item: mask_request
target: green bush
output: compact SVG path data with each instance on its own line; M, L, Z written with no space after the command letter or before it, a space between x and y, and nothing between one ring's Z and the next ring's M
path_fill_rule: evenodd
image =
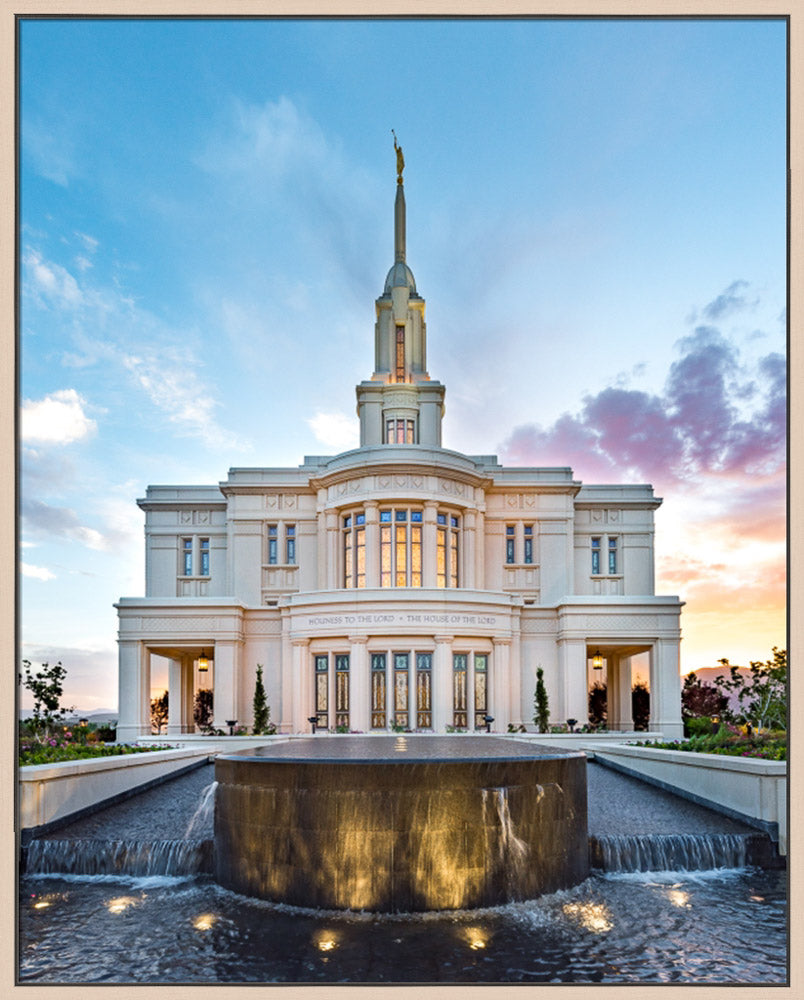
M684 720L685 734L689 737L694 737L710 735L712 734L713 721L711 717L705 716L700 717L691 717Z

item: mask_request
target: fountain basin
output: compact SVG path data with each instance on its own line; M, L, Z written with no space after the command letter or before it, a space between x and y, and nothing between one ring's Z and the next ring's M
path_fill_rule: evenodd
M585 754L487 736L417 736L348 736L308 738L216 758L215 855L216 880L223 886L246 895L306 907L397 912L473 908L532 898L580 883L589 873Z

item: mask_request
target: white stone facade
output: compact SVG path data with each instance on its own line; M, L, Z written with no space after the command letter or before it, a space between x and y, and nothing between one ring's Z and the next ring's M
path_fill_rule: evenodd
M661 503L649 485L585 485L574 479L570 468L504 468L491 456L466 456L440 446L445 387L427 375L424 306L405 258L405 204L400 175L395 208L395 260L377 304L374 374L356 387L361 447L333 457L307 457L299 468L231 469L226 480L213 486L151 486L139 504L145 512L146 597L119 600L120 740L149 734L150 654L169 657L169 734L193 731L193 695L200 686L214 689L214 725L226 731L228 719L250 727L257 665L261 663L272 718L283 732L310 732L312 716L325 728L377 732L392 728L439 732L486 727L485 716L492 716L494 731L532 718L537 666L544 669L552 722L586 721L591 657L599 650L606 662L609 728L631 729L631 656L650 654L651 729L681 736L679 658L681 601L654 595L654 511ZM197 669L202 652L212 661L205 675Z

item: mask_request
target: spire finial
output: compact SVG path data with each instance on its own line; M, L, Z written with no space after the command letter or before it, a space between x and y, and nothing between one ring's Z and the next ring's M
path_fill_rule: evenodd
M394 137L394 147L396 152L397 162L397 172L398 176L397 181L400 186L403 182L403 178L402 176L405 164L402 148L398 143L393 127L391 130Z

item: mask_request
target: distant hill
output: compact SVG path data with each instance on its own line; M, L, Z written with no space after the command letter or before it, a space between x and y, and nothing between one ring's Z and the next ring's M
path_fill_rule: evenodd
M117 721L119 717L119 713L115 710L102 708L91 712L82 712L77 710L66 717L65 721L73 724L81 719L85 719L89 722L100 724L104 724L113 721ZM20 719L29 719L33 713L31 709L25 709L20 712Z

